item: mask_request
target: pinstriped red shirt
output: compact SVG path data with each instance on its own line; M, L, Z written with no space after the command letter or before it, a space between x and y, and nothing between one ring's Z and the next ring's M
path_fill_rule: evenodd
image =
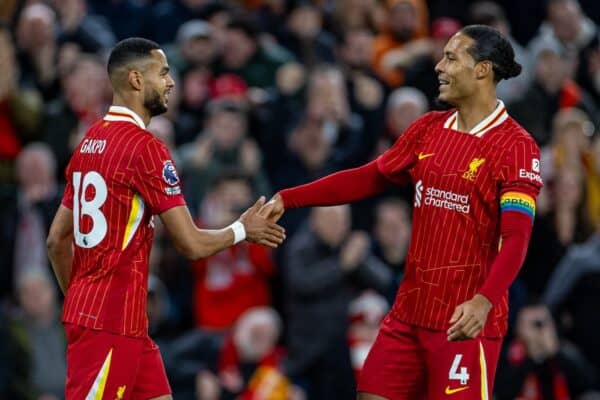
M457 116L454 111L428 113L415 122L397 141L393 147L379 157L377 161L378 168L388 179L398 182L411 181L415 186L413 214L413 230L404 275L391 315L407 323L433 329L444 330L449 327L448 321L457 305L472 298L482 288L499 249L501 211L517 209L532 217L535 210L535 199L542 184L539 168L539 149L530 135L507 114L501 101L495 111L470 132L458 132L456 124ZM491 310L482 334L488 337L504 336L507 328L508 302L505 292Z
M129 336L141 337L147 335L146 305L149 255L153 234L153 216L176 206L185 205L174 164L166 146L145 129L143 121L132 111L124 107L112 106L103 120L95 123L75 150L66 171L67 184L62 203L73 211L74 225L74 255L71 275L63 309L63 321L91 328Z

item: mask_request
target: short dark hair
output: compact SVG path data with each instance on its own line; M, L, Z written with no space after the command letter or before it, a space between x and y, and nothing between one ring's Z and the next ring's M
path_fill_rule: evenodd
M470 25L463 28L460 32L472 38L475 42L467 51L477 62L486 60L491 62L493 66L494 78L494 82L498 82L503 79L508 79L518 76L521 72L522 66L514 60L515 54L511 44L499 31L491 27L483 25Z
M161 48L160 45L153 41L147 39L136 37L125 39L116 44L109 56L107 67L109 76L112 76L115 70L133 61L145 58L150 57L152 50L157 50Z
M472 4L469 10L469 14L470 24L493 25L499 23L506 23L508 22L501 6L493 1L483 1Z
M242 15L235 15L226 25L228 29L237 30L241 31L249 38L255 41L257 40L260 33L260 29L256 21L248 16Z

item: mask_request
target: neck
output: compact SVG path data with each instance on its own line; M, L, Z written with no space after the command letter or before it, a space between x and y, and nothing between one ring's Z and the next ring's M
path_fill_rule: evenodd
M469 132L480 122L492 113L498 105L498 100L495 91L486 91L482 90L477 92L477 94L466 99L460 104L456 106L458 113L457 120L458 124L458 128L460 131Z
M132 96L123 95L115 92L113 99L112 106L118 106L127 107L138 115L142 120L146 126L148 126L152 117L150 113L137 99Z

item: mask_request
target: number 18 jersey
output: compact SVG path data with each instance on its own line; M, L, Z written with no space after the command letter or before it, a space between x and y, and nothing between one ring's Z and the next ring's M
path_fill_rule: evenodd
M174 164L166 146L148 131L139 116L127 108L112 106L104 119L92 125L74 152L66 171L67 184L62 203L73 211L74 242L74 258L62 316L64 322L128 336L142 337L147 335L146 306L149 256L153 235L153 216L176 206L185 205Z

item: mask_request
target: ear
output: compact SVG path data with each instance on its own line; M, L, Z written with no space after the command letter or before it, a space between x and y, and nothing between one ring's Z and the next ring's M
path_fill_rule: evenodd
M132 70L128 72L128 82L131 87L137 91L141 91L143 88L144 82L144 78L142 74L138 71L136 70Z
M485 60L486 61L481 61L476 64L475 69L476 79L480 80L485 79L493 74L493 67L492 62Z

